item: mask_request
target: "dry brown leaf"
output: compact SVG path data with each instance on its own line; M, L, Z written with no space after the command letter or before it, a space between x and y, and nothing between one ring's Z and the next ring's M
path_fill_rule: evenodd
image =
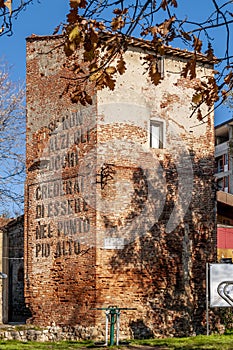
M112 20L111 25L113 31L116 31L124 27L125 23L124 18L123 20L122 16L116 16L118 17L114 17Z
M198 109L197 114L197 119L198 121L202 121L203 119L202 113L200 109Z
M214 59L214 52L211 44L209 42L208 44L208 48L206 52L204 53L206 54L208 59L211 61Z
M76 40L80 35L80 28L78 24L77 26L75 26L72 30L69 35L69 41L71 42Z
M232 83L233 76L233 72L231 71L229 74L228 73L224 79L225 83L229 85L231 83Z
M113 13L117 15L121 15L122 14L122 10L118 8L117 8L113 10Z
M158 32L163 36L165 36L169 34L171 27L172 24L175 20L175 16L172 17L168 20L166 20L158 26Z
M113 13L117 15L122 15L127 13L129 11L127 10L129 9L125 8L122 10L118 8L117 8L113 10Z
M101 71L97 71L97 72L91 74L89 78L90 81L96 81L101 77L102 73Z
M172 0L172 4L176 9L178 6L177 1L176 0Z
M193 46L195 51L200 52L201 52L202 44L202 42L199 38L194 35L193 38Z
M90 31L90 40L92 44L97 43L99 39L98 32L95 31L95 30L91 28Z
M126 64L122 56L117 62L117 69L120 75L124 74L126 70Z
M150 31L153 36L157 34L158 32L158 27L156 26L154 26L150 28Z
M162 0L161 4L160 5L163 10L167 10L166 9L168 5L168 4L167 0Z
M222 90L221 92L223 100L225 100L228 96L228 94L226 90Z
M187 32L181 31L181 34L187 41L191 41L193 39L191 37Z
M182 68L181 76L185 78L190 77L188 78L192 79L196 78L196 57L195 57L191 59L185 64L185 65L183 69Z
M157 62L154 60L153 60L150 65L149 70L149 75L153 84L156 85L157 85L161 82L162 78L160 71L159 73L157 67Z
M79 4L79 7L82 8L86 8L87 4L88 4L86 0L81 0Z
M72 24L76 23L79 17L77 11L76 7L75 9L71 9L67 16L67 20L69 24Z
M192 102L197 105L202 101L203 95L201 93L198 93L194 94L192 98Z
M8 9L11 15L12 11L12 0L6 0L4 4Z
M104 80L105 84L109 89L113 91L115 87L115 81L116 83L115 79L114 79L109 75L106 73L105 72Z
M92 49L89 51L84 51L83 57L85 62L92 62L96 56L95 53L96 52Z
M107 74L111 74L110 75L115 73L116 72L116 68L112 66L110 66L105 69L105 70Z
M105 30L106 28L107 27L103 24L105 23L99 22L98 21L95 25L95 27L101 30Z
M77 7L81 8L85 8L87 5L87 1L85 0L70 0L70 7L73 8L79 8Z
M92 97L88 94L85 92L85 98L86 102L90 105L92 105Z

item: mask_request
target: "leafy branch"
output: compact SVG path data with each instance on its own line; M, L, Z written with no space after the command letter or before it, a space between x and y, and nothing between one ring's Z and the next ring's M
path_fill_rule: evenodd
M226 92L232 88L233 81L232 70L233 66L232 57L229 53L230 39L230 26L233 22L233 15L230 10L231 0L220 4L217 0L211 0L214 10L201 24L186 18L182 19L178 18L178 12L179 0L163 0L159 1L151 0L137 0L130 2L123 0L104 0L100 1L94 0L70 0L70 11L67 17L67 23L63 28L65 39L65 51L67 58L66 67L71 70L75 77L73 81L66 86L74 103L92 104L91 90L107 88L114 91L117 74L123 75L127 68L124 54L132 41L132 34L139 40L143 39L150 43L152 52L145 56L143 64L153 84L158 85L162 79L158 64L159 58L164 55L165 48L175 40L179 39L193 51L193 56L187 62L180 75L191 80L196 78L196 71L198 55L202 53L203 45L207 42L207 48L205 52L206 58L211 62L216 61L210 31L224 26L226 32L225 55L221 58L221 62L225 62L224 68L213 77L208 77L205 82L200 83L193 97L193 109L198 111L198 118L201 119L200 104L206 103L209 109L212 109L214 103L219 100L224 101L226 97ZM156 19L160 19L160 23L156 23Z

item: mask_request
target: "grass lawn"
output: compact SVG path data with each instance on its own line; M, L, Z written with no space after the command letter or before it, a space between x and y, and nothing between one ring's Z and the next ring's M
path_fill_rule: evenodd
M210 336L200 336L184 338L172 338L160 339L142 340L138 340L136 344L140 345L144 345L151 346L158 349L161 347L161 349L175 349L173 350L180 349L200 349L229 350L233 350L233 335L212 335ZM134 344L134 341L131 342Z
M87 349L89 344L89 346L93 345L91 343L79 342L64 341L60 342L36 342L32 341L24 342L12 340L1 340L0 343L0 349L13 350L25 350L30 349L32 350L37 349L50 350L57 349L62 350L83 349Z
M120 346L120 349L125 350L129 349L132 350L151 350L151 347L155 349L159 349L163 350L170 349L176 350L177 349L201 349L205 350L209 349L220 350L233 350L233 335L212 335L208 337L206 336L200 336L185 338L172 338L160 339L138 340L132 340L127 346L125 345ZM43 349L53 349L67 350L80 349L102 349L104 348L94 346L92 342L71 342L71 341L43 343L37 342L33 342L5 341L1 340L0 343L0 349L12 350ZM112 347L115 349L118 347Z

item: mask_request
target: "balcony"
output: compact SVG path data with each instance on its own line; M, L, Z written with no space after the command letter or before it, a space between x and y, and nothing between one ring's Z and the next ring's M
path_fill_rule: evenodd
M225 142L215 146L215 157L219 157L219 156L223 155L223 154L228 152L229 142L230 141L227 141Z
M217 201L218 201L224 204L231 206L233 206L233 195L224 191L217 191Z

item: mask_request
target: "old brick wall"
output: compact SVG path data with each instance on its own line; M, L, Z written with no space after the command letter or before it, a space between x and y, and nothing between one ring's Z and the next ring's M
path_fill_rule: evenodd
M0 218L1 248L1 266L0 271L6 274L7 278L1 279L1 323L18 322L24 323L30 315L30 311L26 307L24 295L24 219L23 215L14 219L6 218Z
M220 260L226 258L231 258L232 260L233 254L233 227L229 225L223 225L218 223L217 228L217 249L218 261L222 261Z
M121 318L122 328L134 336L144 336L185 335L205 332L205 262L216 261L215 193L213 180L214 164L214 148L213 113L207 116L204 123L200 123L195 115L190 119L193 82L188 79L178 79L177 73L181 71L185 60L169 56L165 57L164 66L164 79L158 86L154 87L143 73L140 57L144 54L142 50L132 48L126 53L127 69L126 74L118 78L116 88L113 93L106 90L98 92L98 165L100 169L104 162L110 164L112 178L106 176L105 188L97 187L97 234L99 238L97 254L97 304L102 305L114 304L123 307L137 308L137 311L124 311ZM151 119L163 121L165 138L163 149L151 149L149 143L149 124ZM211 73L211 67L199 63L197 79ZM203 105L203 113L208 112Z
M89 310L90 306L95 302L95 248L87 244L86 237L91 241L95 239L95 212L81 196L87 169L79 169L84 160L84 155L91 150L94 158L95 154L96 135L95 128L96 104L86 108L71 104L69 98L62 95L68 79L66 70L62 68L63 58L60 38L38 38L34 40L29 38L27 43L27 170L25 216L25 273L26 283L25 292L26 300L32 312L31 322L43 325L50 325L53 321L57 324L76 324L81 322L85 325L91 326L94 321Z
M8 239L6 230L4 229L7 224L10 220L9 218L1 217L0 218L0 271L8 276L9 272L8 247ZM0 323L6 323L8 320L8 278L4 278L6 279L1 279L0 284L0 293L1 297L0 304Z
M213 113L205 118L206 123L198 122L195 115L190 119L193 84L189 79L179 79L179 74L186 59L169 54L164 59L164 80L157 86L152 86L143 73L140 57L144 55L143 50L132 48L126 53L127 63L126 75L117 78L117 88L112 92L99 90L92 106L86 107L71 104L68 96L62 94L65 86L64 77L70 77L62 66L64 58L59 37L34 37L27 40L27 161L25 242L26 298L32 312L32 323L48 325L52 322L59 324L77 324L104 327L104 313L99 310L94 312L91 308L112 305L137 309L122 312L121 327L126 336L147 336L182 335L203 332L205 320L205 264L216 260L216 235L214 209L215 197L213 182L214 152ZM150 120L158 121L163 128L163 149L152 149L149 142ZM212 73L212 66L199 62L197 79ZM208 110L203 106L204 113Z
M24 216L17 217L19 218L11 220L5 228L8 238L8 304L8 322L25 322L27 318L31 316L29 309L26 307L24 295Z

